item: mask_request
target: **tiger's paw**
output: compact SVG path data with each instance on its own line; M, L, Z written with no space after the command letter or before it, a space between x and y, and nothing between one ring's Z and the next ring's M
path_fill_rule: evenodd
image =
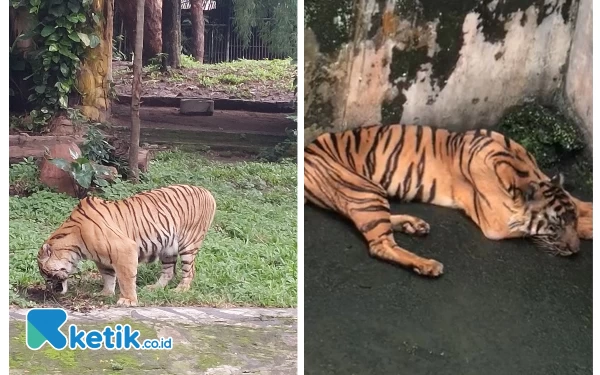
M437 261L432 259L428 259L423 261L416 265L413 269L417 274L425 276L436 277L440 276L443 272L443 268L444 268L443 264Z
M121 297L117 302L117 306L132 307L138 306L137 305L137 301L132 300L127 298Z
M425 221L419 218L408 215L392 215L391 220L393 227L393 229L412 235L422 236L427 235L430 231L430 225Z

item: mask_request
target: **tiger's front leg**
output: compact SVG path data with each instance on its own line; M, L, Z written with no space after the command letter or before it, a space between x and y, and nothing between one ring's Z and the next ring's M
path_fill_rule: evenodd
M136 243L130 240L129 247L124 243L122 247L119 250L119 254L114 264L114 268L120 291L120 297L116 304L119 306L137 306L138 302L136 288L136 282L138 266L138 251Z

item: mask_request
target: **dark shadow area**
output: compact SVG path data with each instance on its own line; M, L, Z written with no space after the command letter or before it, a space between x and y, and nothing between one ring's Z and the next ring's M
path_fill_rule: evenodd
M394 236L400 245L420 255L436 259L444 264L444 275L438 279L423 278L408 270L370 258L364 241L351 224L337 215L306 205L304 222L305 234L305 374L397 374L502 375L592 374L592 241L583 241L580 253L570 258L555 257L544 253L527 240L488 241L475 225L459 211L427 205L392 203L392 212L415 215L431 223L431 232L427 237L417 238L398 233ZM590 193L575 194L578 198L591 199Z

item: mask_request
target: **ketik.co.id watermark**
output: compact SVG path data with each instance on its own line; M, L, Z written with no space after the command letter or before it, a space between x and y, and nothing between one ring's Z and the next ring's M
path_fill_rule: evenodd
M47 343L55 349L60 350L68 348L72 350L79 349L88 349L95 350L103 348L110 350L172 350L173 342L171 337L165 338L149 339L141 340L139 331L134 329L128 324L117 324L105 327L101 330L87 330L79 329L76 324L70 324L65 334L61 329L66 322L68 315L64 309L54 308L36 308L28 311L26 318L26 342L28 349L37 350L41 348Z

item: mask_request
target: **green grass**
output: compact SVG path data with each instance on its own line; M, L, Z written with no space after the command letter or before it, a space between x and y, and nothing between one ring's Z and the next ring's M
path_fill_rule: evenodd
M99 195L107 199L121 199L141 191L177 183L187 183L205 187L211 191L217 200L217 211L214 223L205 240L196 259L196 276L190 291L178 294L172 288L179 282L181 271L178 267L177 276L165 290L151 292L142 287L157 281L161 264L140 265L137 282L139 302L146 305L274 306L287 307L296 305L297 260L296 256L297 236L296 224L297 206L296 164L288 162L276 163L242 162L218 162L195 154L176 151L167 151L156 155L148 172L139 184L119 181L107 188ZM29 197L10 197L10 299L12 304L29 305L39 303L43 280L37 268L36 255L41 244L68 216L78 200L43 189L36 189ZM103 284L92 262L81 263L79 273L70 279L68 293L64 296L44 294L48 301L61 305L84 305L113 304L118 296L107 298L97 296ZM13 166L10 171L10 181L21 181L26 177L31 178L31 167Z
M200 64L188 56L182 55L182 67L192 69L198 72L198 83L203 86L210 88L219 85L242 86L247 85L264 84L271 85L279 89L293 91L293 83L296 67L290 59L262 60L239 60L215 64Z

